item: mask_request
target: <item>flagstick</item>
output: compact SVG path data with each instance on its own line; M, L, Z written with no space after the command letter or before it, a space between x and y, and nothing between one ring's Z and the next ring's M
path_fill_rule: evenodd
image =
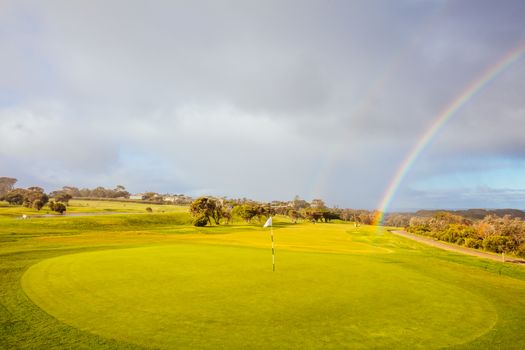
M270 209L269 211L270 215L263 227L265 228L269 226L270 228L271 237L272 257L272 269L274 273L275 271L275 248L274 243L273 226L273 222L271 214L271 203L270 205Z
M272 262L273 272L275 272L275 253L274 244L273 227L273 221L271 225L270 224L271 233L272 251Z

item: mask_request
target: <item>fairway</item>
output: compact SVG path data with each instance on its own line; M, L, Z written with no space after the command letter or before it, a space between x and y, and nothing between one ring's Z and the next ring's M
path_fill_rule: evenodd
M23 288L33 301L52 316L74 327L106 337L141 345L165 348L191 347L206 348L301 348L305 347L352 348L436 348L467 342L487 332L498 319L493 306L481 296L398 264L379 261L361 254L339 254L287 251L278 252L278 271L272 274L267 249L193 244L175 244L166 246L111 250L67 255L42 261L29 269L22 279ZM262 233L244 233L257 241Z
M525 269L433 248L389 233L386 229L370 226L355 227L345 222L292 224L286 217L275 216L276 272L272 272L269 231L258 224L243 223L197 228L190 224L189 215L178 207L159 207L151 214L142 214L146 205L134 204L137 213L98 216L16 219L11 216L21 214L12 207L0 220L0 348L68 348L135 349L165 348L236 349L348 348L355 349L415 349L523 349L525 345L522 335L525 323ZM80 213L91 202L77 202L72 209ZM96 203L98 210L112 209L102 203Z

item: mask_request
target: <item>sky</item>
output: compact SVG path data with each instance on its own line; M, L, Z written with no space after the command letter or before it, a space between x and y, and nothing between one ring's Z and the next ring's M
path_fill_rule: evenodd
M519 0L485 1L391 0L343 1L330 0L274 1L227 0L191 1L50 1L0 0L0 176L17 177L19 186L39 185L50 191L66 185L87 187L124 185L131 193L149 191L251 198L264 201L292 199L296 194L305 199L322 198L331 206L376 209L404 159L444 109L476 79L515 48L525 44L525 2ZM421 208L525 208L525 57L521 57L495 77L457 111L418 156L393 197L389 210L409 210Z

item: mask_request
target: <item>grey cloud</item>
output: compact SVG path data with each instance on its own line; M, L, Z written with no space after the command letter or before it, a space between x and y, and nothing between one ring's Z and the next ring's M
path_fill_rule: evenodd
M64 178L72 183L113 185L126 179L130 188L213 193L269 199L299 195L326 197L329 203L374 208L400 161L441 110L476 77L525 36L524 25L518 15L523 5L519 2L496 3L407 1L383 1L194 1L190 2L102 1L11 1L4 4L0 34L0 49L7 54L0 58L0 166L16 176L28 178L27 163L45 184L63 185ZM461 156L522 157L523 83L523 69L518 64L512 74L506 75L447 126L415 166L404 187L440 171L446 172L461 168ZM35 147L52 156L45 160L34 152Z

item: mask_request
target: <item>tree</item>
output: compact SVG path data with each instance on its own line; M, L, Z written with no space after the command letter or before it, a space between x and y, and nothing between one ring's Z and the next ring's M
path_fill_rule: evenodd
M3 197L5 201L12 205L21 205L24 203L26 196L27 190L18 188L10 191L6 194Z
M231 222L233 215L233 210L235 206L235 202L234 201L223 198L221 198L218 202L218 212L219 210L220 219L224 219L227 225Z
M63 190L59 191L55 191L51 193L50 194L50 195L55 201L64 203L64 204L68 205L70 199L72 199L72 195L67 192Z
M6 194L13 189L14 185L17 181L17 179L8 177L0 177L0 197L4 196Z
M26 190L25 195L24 202L24 206L29 207L35 207L34 205L35 201L39 201L41 202L41 206L40 208L45 205L49 201L49 197L45 194L43 189L39 187L30 187Z
M367 211L361 211L359 215L357 217L358 222L359 222L366 225L371 225L373 222L375 217L374 214Z
M256 205L247 203L241 205L234 208L233 213L241 218L247 223L251 221L252 219L258 215L258 210Z
M63 186L62 189L62 191L72 196L73 197L82 197L82 195L80 191L77 187L69 186Z
M297 210L293 209L291 209L288 211L288 215L291 219L293 223L297 223L297 220L302 217L300 215L300 214Z
M303 216L310 221L314 223L318 222L319 221L323 218L323 212L320 210L310 207L312 208L303 209L302 212Z
M201 223L205 222L210 224L212 224L211 220L213 217L215 224L220 224L221 213L222 207L218 201L218 200L212 197L200 197L191 203L190 208L190 215L194 218L194 222L193 222L195 226L206 226Z
M269 204L263 205L265 204L256 204L255 206L256 216L257 218L260 223L263 217L267 217L275 214L275 211L272 207L271 209L271 204L267 203Z
M325 202L321 199L313 199L311 203L311 207L316 209L323 210L327 209Z
M101 198L107 198L107 190L103 187L99 186L92 190L91 191L91 195L92 197Z
M302 199L297 195L296 195L291 203L292 207L297 211L301 210L302 209L307 208L311 205L308 202Z
M44 206L44 202L43 204L42 200L35 200L32 204L32 208L33 208L39 211Z
M66 206L62 203L52 201L48 203L51 210L59 213L62 214L67 210Z
M128 191L126 191L125 187L121 185L117 185L115 189L112 191L114 192L113 195L114 198L129 198L130 194Z
M79 197L90 197L92 196L92 192L91 190L87 188L84 188L79 190L79 195L80 193Z
M322 211L322 216L325 222L328 222L332 220L340 219L340 217L338 213L332 210L326 210Z
M222 218L226 220L226 224L229 224L231 222L232 218L232 214L231 210L226 210L222 212Z
M154 192L145 192L143 196L143 200L152 201L157 199L161 196L158 193Z

